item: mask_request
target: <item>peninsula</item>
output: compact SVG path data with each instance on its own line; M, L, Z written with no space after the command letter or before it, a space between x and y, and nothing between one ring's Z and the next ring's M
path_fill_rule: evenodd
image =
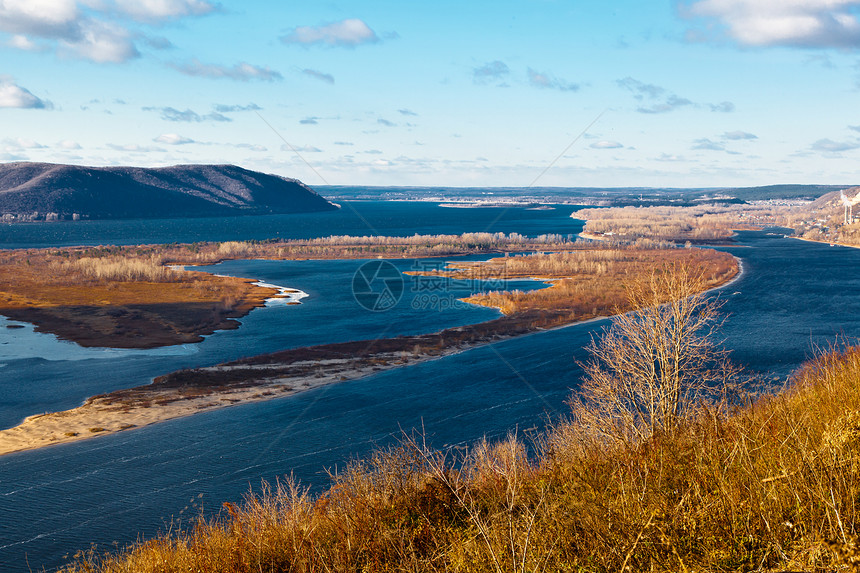
M628 310L625 304L624 283L648 278L656 268L668 273L678 266L697 269L707 289L724 285L740 272L737 260L728 253L705 249L649 248L571 243L565 252L537 253L455 265L440 272L456 278L487 276L515 278L540 278L552 286L529 292L496 292L472 296L466 301L502 309L503 316L488 322L443 330L437 333L369 341L358 341L293 349L205 368L183 370L158 377L151 384L91 397L80 407L67 411L31 416L17 426L0 432L0 454L95 437L239 403L275 398L327 384L366 376L375 372L444 356L480 345L549 328L559 327Z

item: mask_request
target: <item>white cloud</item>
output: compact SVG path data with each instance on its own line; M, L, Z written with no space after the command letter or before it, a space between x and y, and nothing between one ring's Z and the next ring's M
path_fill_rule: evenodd
M172 107L143 107L142 111L160 111L162 119L166 121L179 122L198 122L209 121L228 122L233 120L216 111L205 115L201 115L190 109L182 111Z
M709 138L702 138L695 141L691 149L703 150L724 151L726 150L724 144L710 140Z
M480 67L474 68L472 72L473 80L477 83L483 84L502 79L506 77L510 74L510 69L507 64L496 59L495 61L489 62Z
M647 84L628 76L615 82L621 87L633 92L635 98L640 101L647 97L649 99L655 99L661 96L666 92L665 88L651 84Z
M666 162L682 162L687 160L682 156L677 155L673 154L662 153L659 157L656 158L657 161Z
M324 73L316 70L310 69L303 69L302 73L308 76L321 81L331 84L335 83L334 77L330 74Z
M4 148L5 151L12 151L28 149L44 149L46 146L28 138L16 137L18 138L7 138L3 140Z
M63 140L57 143L56 146L57 148L65 150L78 150L82 149L81 145L75 141L66 139L68 140Z
M684 15L691 18L702 18L706 20L715 20L723 26L730 37L740 44L750 46L786 46L820 48L860 46L860 25L856 13L860 0L698 0L681 10Z
M591 144L590 147L596 149L612 149L623 148L622 144L616 141L606 140L602 140Z
M690 100L673 94L667 97L665 101L647 106L641 106L637 108L637 111L641 113L654 114L665 113L673 111L682 107L688 106L694 103Z
M759 138L754 134L738 130L736 131L725 132L722 137L729 140L753 140Z
M279 39L285 44L298 44L307 46L318 44L335 47L354 47L363 44L380 42L379 38L373 30L363 21L359 19L346 19L341 21L318 26L300 26L293 29Z
M572 83L557 79L548 73L538 72L531 68L528 68L527 71L530 84L535 87L549 89L556 89L562 91L577 91L581 88L578 84Z
M811 148L815 151L827 153L840 153L840 152L852 150L860 148L860 142L855 141L853 142L839 142L826 138L819 140L812 144Z
M26 161L30 159L25 155L18 154L5 152L0 152L0 160L5 161Z
M665 88L651 84L647 84L628 76L615 82L621 87L631 92L636 100L643 103L636 110L641 113L652 114L667 113L683 107L693 105L693 101L668 92ZM644 104L646 100L653 103Z
M171 145L181 145L188 144L196 142L192 139L173 133L169 133L167 134L163 134L153 139L154 142L166 144Z
M225 113L243 111L256 111L264 109L256 104L252 102L247 105L238 105L216 104L214 107L215 111L221 113Z
M92 20L86 20L81 23L78 36L70 40L62 39L59 43L61 54L70 55L77 58L89 60L98 63L122 63L141 56L130 37L130 33L124 28L111 23Z
M81 17L76 0L2 0L0 4L0 29L8 33L54 38L70 38L75 36L78 26L78 21Z
M149 146L141 146L137 144L114 144L110 143L106 145L110 149L118 151L123 151L139 153L160 152L164 152L167 151L163 148Z
M170 46L170 42L162 38L150 38L138 31L128 29L128 20L145 25L207 14L218 9L217 5L205 0L0 0L0 31L13 35L7 45L17 49L29 51L55 49L60 55L103 63L122 63L141 56L134 43L134 38L141 39L151 46L163 49Z
M44 51L47 49L44 45L34 42L26 36L19 34L17 34L12 36L6 43L7 46L23 51L38 52Z
M85 15L80 9L77 0L1 0L0 5L0 30L15 35L10 43L12 47L31 51L39 46L30 37L35 37L54 42L62 54L101 63L119 63L138 57L139 53L131 40L131 33L124 27Z
M11 79L7 77L0 76L0 108L18 108L41 109L50 109L54 106L49 101L40 99L34 95L28 90L18 85Z
M216 10L218 6L203 0L115 0L117 10L139 21L150 22L167 20L190 16L200 16L208 14Z
M714 112L718 112L729 113L735 111L735 105L731 102L725 101L718 104L708 104L710 110Z
M736 109L732 102L726 101L716 104L709 104L697 103L671 92L665 88L654 84L648 84L628 76L615 82L618 86L629 91L640 104L636 110L641 113L650 114L668 113L689 106L702 109L706 108L713 112L731 113Z
M234 144L235 147L243 149L248 149L252 151L260 152L264 152L268 150L267 147L257 144L240 143L238 144Z
M214 64L204 64L195 58L183 64L168 64L173 68L186 75L216 79L229 79L239 81L259 80L264 81L273 81L282 79L282 75L278 72L267 67L256 66L245 62L241 62L231 67Z
M286 144L282 144L280 148L282 152L283 151L292 151L302 153L319 153L323 150L313 146L309 145L292 148Z
M175 47L170 40L162 36L146 36L141 38L144 43L151 48L157 50L167 50L171 49Z

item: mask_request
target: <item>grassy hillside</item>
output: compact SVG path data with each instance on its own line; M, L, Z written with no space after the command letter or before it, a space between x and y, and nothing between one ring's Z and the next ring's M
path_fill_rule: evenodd
M212 571L227 572L320 571L790 571L855 570L859 555L856 544L860 491L860 347L827 353L800 370L783 392L731 409L703 408L671 434L659 434L639 443L608 442L588 433L572 419L560 422L529 445L515 435L500 443L478 443L464 456L427 448L420 437L407 436L399 447L381 451L334 477L330 489L318 497L309 496L300 486L287 480L238 506L225 503L221 517L177 534L142 543L117 556L82 555L65 571L132 572Z

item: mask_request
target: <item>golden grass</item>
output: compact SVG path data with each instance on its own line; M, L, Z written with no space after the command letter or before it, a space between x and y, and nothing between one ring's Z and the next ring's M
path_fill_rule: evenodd
M698 205L685 207L662 206L648 207L629 207L601 209L585 209L577 212L577 216L587 220L584 233L615 241L633 241L643 238L681 243L688 241L695 242L718 242L728 240L736 229L747 229L770 225L788 225L788 208L765 205Z
M334 477L328 491L315 498L289 479L237 506L228 503L219 518L201 522L189 530L140 543L115 556L83 552L65 572L112 572L439 571L856 571L860 482L860 347L827 353L803 368L784 391L726 413L704 407L672 437L657 436L636 446L615 447L591 440L571 421L561 421L529 446L516 435L496 444L480 442L460 457L431 449L418 437L405 437L400 447L379 451Z
M554 253L539 253L492 259L486 262L453 264L451 270L440 273L456 279L493 278L503 277L509 279L536 277L545 279L552 283L549 288L530 291L497 291L473 295L463 300L471 303L497 308L507 315L536 310L568 312L571 318L567 322L608 315L627 310L624 285L640 277L648 276L656 268L678 265L703 269L707 288L724 283L738 272L737 261L728 253L706 249L690 249L668 248L654 249L587 243L578 245L580 249Z
M238 325L229 319L242 316L274 294L276 290L255 286L247 279L217 276L207 273L170 269L170 263L207 264L229 259L248 258L278 259L403 257L527 250L540 246L567 248L573 244L553 235L528 239L516 234L468 233L463 235L416 236L403 238L381 237L334 237L304 241L260 241L131 246L75 247L55 249L0 250L0 314L36 324L40 329L88 346L151 347L199 341L201 335Z

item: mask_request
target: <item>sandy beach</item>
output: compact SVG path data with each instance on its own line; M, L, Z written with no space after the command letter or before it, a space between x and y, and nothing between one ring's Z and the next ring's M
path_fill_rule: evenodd
M272 399L287 396L329 384L358 379L382 371L458 353L478 344L447 348L437 353L375 353L366 357L300 361L287 364L241 365L225 365L197 370L206 372L221 373L240 369L256 371L255 381L235 387L211 389L179 387L148 391L145 400L125 399L126 393L120 392L91 397L80 407L64 411L30 416L17 426L0 431L0 455L103 436L152 424L238 404Z

